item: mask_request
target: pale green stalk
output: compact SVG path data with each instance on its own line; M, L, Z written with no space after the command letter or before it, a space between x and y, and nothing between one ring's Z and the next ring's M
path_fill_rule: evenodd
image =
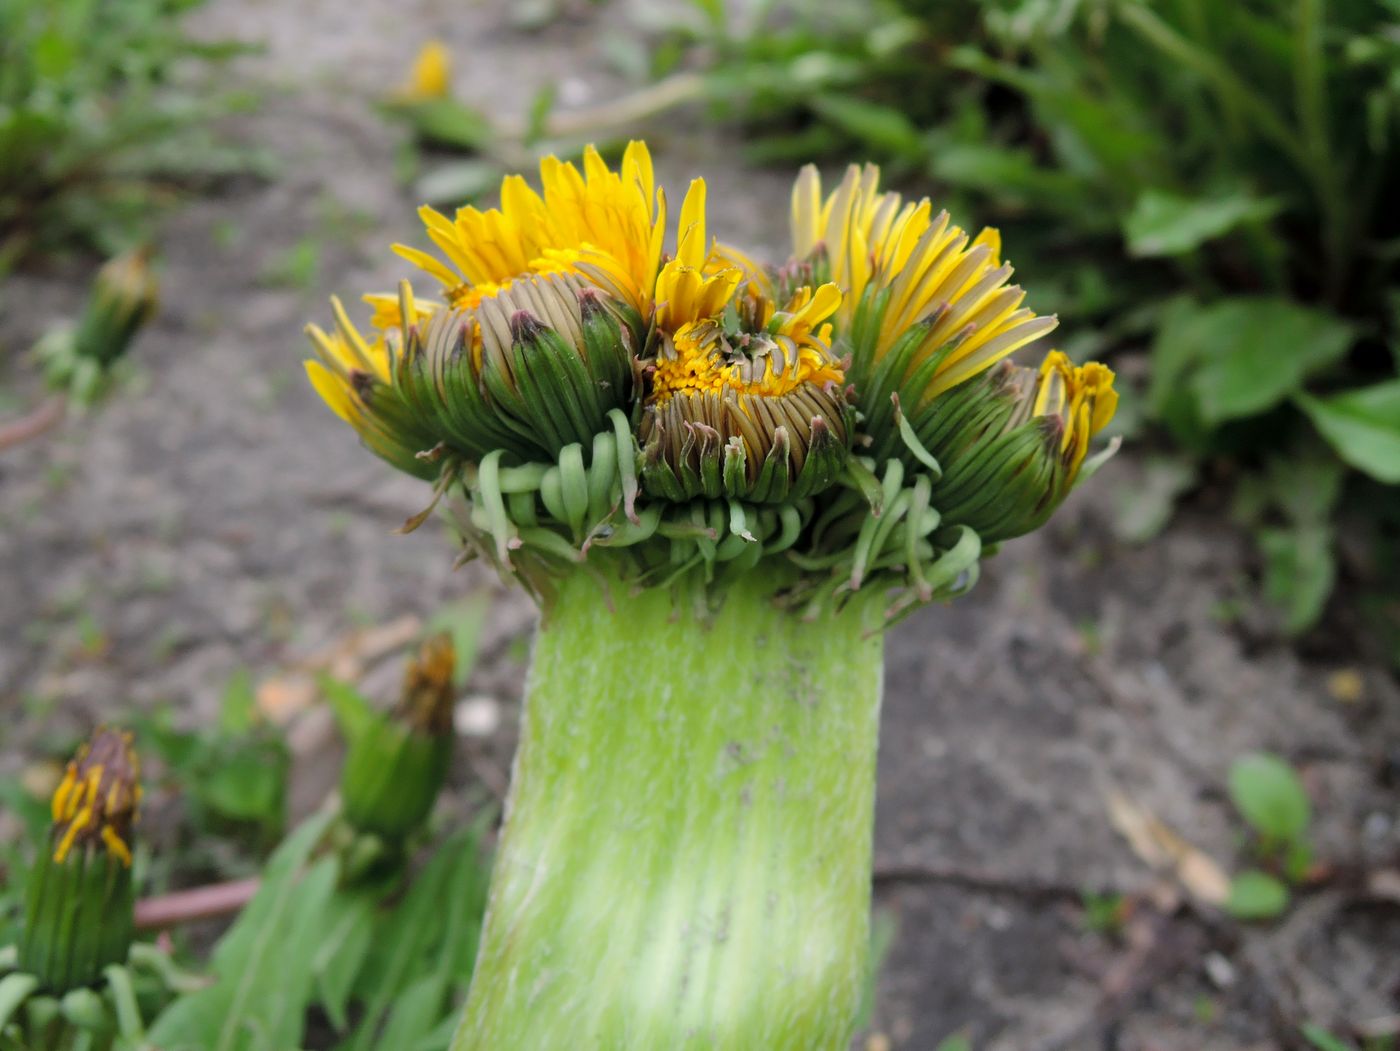
M723 589L721 609L708 619L668 589L629 594L625 584L610 585L611 606L597 580L581 572L564 581L536 642L512 787L476 972L454 1051L661 1051L833 1051L846 1048L866 976L872 818L882 650L876 608L865 594L842 614L805 622L773 605L762 572Z

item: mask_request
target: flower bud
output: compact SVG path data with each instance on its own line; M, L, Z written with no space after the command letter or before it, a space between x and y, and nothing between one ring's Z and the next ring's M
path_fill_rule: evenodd
M926 417L934 422L917 436L942 468L942 477L933 487L931 501L947 524L971 526L987 545L1025 534L1042 525L1076 485L1091 439L1112 419L1117 401L1112 370L1097 362L1075 367L1062 352L1051 351L1038 370L1003 363L937 398Z
M138 761L129 734L106 728L98 730L70 764L52 800L53 823L49 843L30 874L19 960L20 969L36 976L44 989L58 995L94 984L106 966L125 961L132 941L134 916L131 838L141 796Z
M676 501L727 496L759 504L797 500L826 488L836 480L848 453L852 427L843 366L829 350L829 326L812 331L839 304L840 293L826 285L815 294L807 287L790 300L784 312L750 286L726 317L688 322L672 336L661 332L659 353L651 370L651 388L640 430L643 453L642 482L649 493Z
M158 302L158 282L150 265L151 249L147 246L126 252L108 261L96 274L93 291L77 335L77 352L106 366L124 354L136 334L154 315Z
M400 699L390 714L373 714L350 742L341 782L345 818L355 829L399 843L419 828L428 817L445 779L452 749L455 651L450 635L443 633L428 638L407 665Z
M77 326L62 326L47 333L35 347L36 356L41 360L50 386L65 391L79 403L90 403L101 393L109 367L125 354L139 330L150 320L156 309L158 285L149 263L151 249L143 247L114 257L98 271L82 318Z
M437 311L422 327L411 325L406 331L405 348L394 379L418 424L470 459L478 460L495 449L505 449L514 459L554 461L562 448L573 443L588 444L605 426L608 411L626 405L631 386L631 348L637 335L625 308L572 273L524 277L473 308Z

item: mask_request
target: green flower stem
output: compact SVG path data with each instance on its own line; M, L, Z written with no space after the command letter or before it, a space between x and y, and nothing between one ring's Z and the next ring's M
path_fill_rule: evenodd
M629 594L625 585L611 584L611 607L598 582L581 572L565 581L536 642L522 734L475 976L453 1050L610 1051L704 1048L708 1051L832 1051L846 1048L866 976L874 779L883 658L876 606L856 601L843 613L806 622L773 606L760 573L726 588L721 609L707 620L666 589Z

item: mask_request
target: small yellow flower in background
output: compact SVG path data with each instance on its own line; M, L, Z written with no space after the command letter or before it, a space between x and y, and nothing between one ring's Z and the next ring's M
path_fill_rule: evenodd
M427 101L447 97L451 90L451 55L444 43L435 39L423 45L415 59L406 81L395 95L397 99L407 102Z

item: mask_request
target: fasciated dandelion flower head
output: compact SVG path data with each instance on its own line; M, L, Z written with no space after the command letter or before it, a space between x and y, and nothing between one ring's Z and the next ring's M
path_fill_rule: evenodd
M1005 360L1047 334L1058 322L1029 310L994 229L971 236L930 204L881 189L877 168L852 166L829 194L814 168L802 169L792 194L793 256L773 269L712 235L704 179L691 181L675 220L673 254L665 255L666 203L645 145L633 142L613 169L590 147L579 166L550 157L541 162L538 190L517 175L503 181L498 208L420 211L435 252L397 244L394 251L440 285L432 299L417 298L407 281L396 295L367 295L372 335L363 337L335 303L335 332L310 329L318 358L307 366L317 390L379 456L445 487L457 481L469 508L463 528L470 547L541 592L540 581L603 548L628 549L643 585L696 564L780 554L802 570L795 592L837 600L877 574L921 600L971 583L981 534L999 540L1035 527L1083 475L1091 440L1111 418L1116 399L1110 370L1052 353L1038 371Z

